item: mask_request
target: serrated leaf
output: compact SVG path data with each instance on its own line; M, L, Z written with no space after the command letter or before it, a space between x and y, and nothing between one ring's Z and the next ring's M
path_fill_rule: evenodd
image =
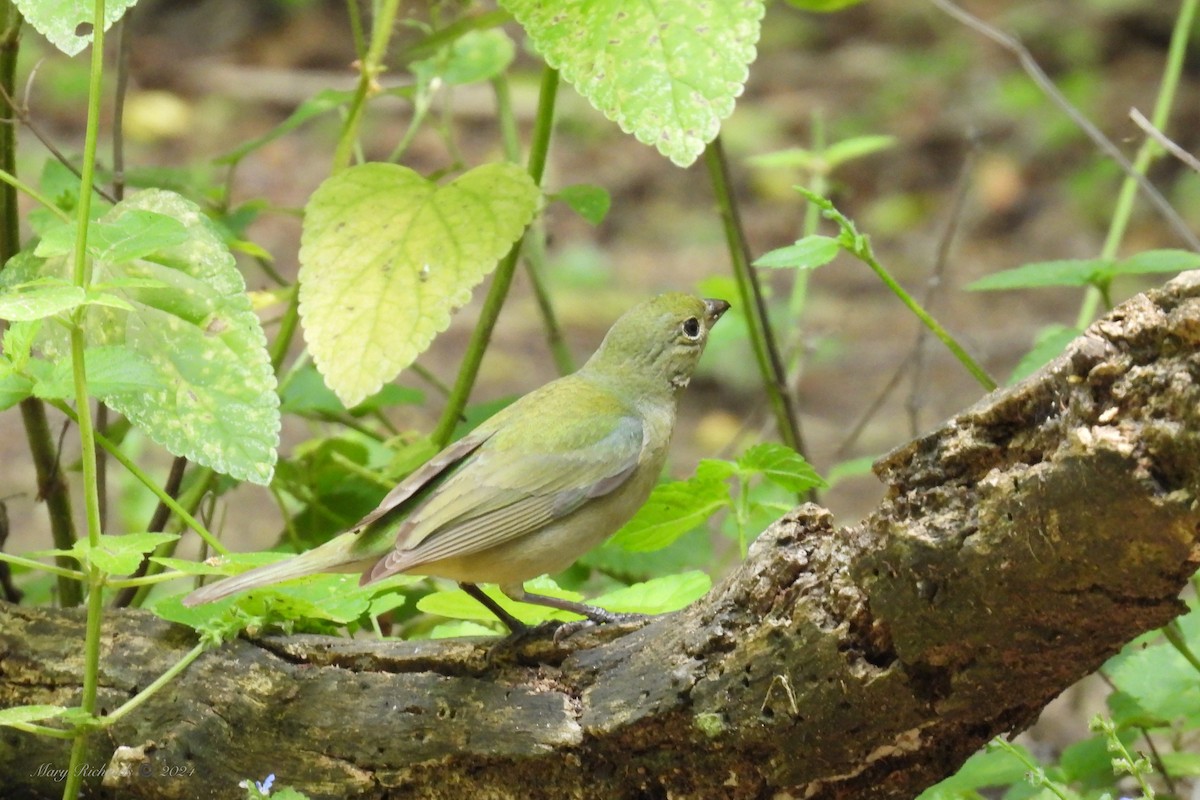
M546 62L606 117L680 166L690 166L717 135L722 120L731 114L748 76L748 66L754 59L765 4L759 0L710 0L701 4L688 0L664 0L651 4L635 0L601 0L547 3L540 0L501 0L500 4L519 21Z
M795 451L784 445L769 442L756 445L747 450L737 462L740 473L760 474L766 479L791 492L802 493L814 488L825 488L827 484L807 461Z
M81 306L86 300L86 293L84 289L62 279L41 279L7 287L0 294L0 319L12 321L32 321L51 316Z
M180 220L164 214L145 210L131 209L115 216L109 216L89 222L88 229L87 251L93 258L112 264L143 258L157 252L184 244L189 239L189 231ZM77 224L71 223L55 227L47 231L35 249L34 254L42 259L73 254L77 232Z
M442 187L401 166L372 162L338 172L319 187L307 205L300 257L300 312L309 349L327 384L349 408L359 403L410 364L449 323L451 312L469 300L471 291L517 241L537 210L540 193L526 172L509 163L495 163L478 167Z
M92 42L91 26L93 22L95 5L91 0L14 0L24 19L29 23L57 48L69 56L75 56ZM138 0L107 0L104 11L104 30L108 30Z
M606 217L611 205L611 198L608 192L602 187L590 184L577 184L565 187L555 194L555 198L564 202L581 217L593 225L599 225Z
M813 269L827 264L837 256L841 249L839 242L833 238L821 235L811 235L801 239L792 245L770 251L753 262L756 267Z
M959 798L976 796L970 793L984 787L1008 785L1022 780L1028 769L1022 761L1011 753L997 749L978 752L970 757L959 769L956 774L927 789L916 800L931 800L935 798ZM1034 760L1025 748L1019 745L1013 745L1030 759Z
M120 535L101 535L98 545L93 548L87 540L78 540L72 549L77 553L76 557L81 563L88 562L110 574L119 575L126 575L137 569L145 554L149 553L162 544L179 539L177 534L143 532Z
M32 346L42 325L40 320L25 322L20 322L9 325L3 334L3 354L15 370L22 370L31 356Z
M708 592L712 584L710 576L702 571L690 571L685 573L662 576L615 590L593 599L592 604L616 613L662 614L676 611L687 606Z
M1106 665L1106 672L1116 688L1134 700L1131 708L1161 720L1172 721L1184 719L1190 728L1200 724L1200 675L1182 654L1171 645L1160 643L1131 651L1127 648L1124 652ZM1194 652L1200 650L1200 609L1195 608L1177 620L1184 639ZM1127 720L1117 718L1117 723L1126 724Z
M278 400L264 334L246 296L244 282L233 258L210 221L194 203L169 191L147 190L125 199L101 219L102 224L117 224L128 213L144 221L143 211L171 217L188 231L187 241L155 251L150 258L114 263L93 259L93 281L109 288L106 293L131 306L133 311L92 304L84 314L84 331L90 346L122 345L140 354L158 372L158 389L112 395L110 405L175 455L183 456L235 478L263 484L269 482L275 462L279 425ZM37 276L62 277L70 272L69 259L63 255L41 260L25 252L12 260L0 276L2 286ZM69 351L64 330L44 330L40 347L48 358L66 358Z
M6 368L0 371L0 410L4 410L13 406L32 395L33 385L29 378L13 373Z
M661 484L654 489L647 501L629 522L614 534L611 540L612 544L634 552L656 550L668 545L684 534L703 524L714 513L730 503L729 489L725 481L732 469L722 474L717 467L709 467L705 472L703 461L695 476L687 480ZM707 462L714 465L724 462Z
M28 723L42 721L62 716L68 711L68 707L53 705L26 705L0 709L0 725L11 725L15 723Z
M1075 327L1053 324L1044 328L1037 334L1033 347L1019 361L1009 378L1008 384L1013 384L1036 372L1064 351L1068 344L1083 332Z

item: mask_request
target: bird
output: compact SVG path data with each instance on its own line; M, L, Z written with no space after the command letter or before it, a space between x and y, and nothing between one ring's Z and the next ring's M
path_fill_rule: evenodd
M197 588L182 600L185 607L209 603L248 589L312 574L330 572L360 572L363 586L402 573L452 579L516 634L527 628L478 587L480 583L496 584L510 600L572 612L600 625L625 617L592 605L526 592L524 581L564 569L621 528L646 501L662 472L676 418L678 397L689 383L713 327L730 306L728 302L675 292L658 295L635 305L616 320L591 358L579 369L526 394L438 453L397 485L374 510L349 529L310 551Z

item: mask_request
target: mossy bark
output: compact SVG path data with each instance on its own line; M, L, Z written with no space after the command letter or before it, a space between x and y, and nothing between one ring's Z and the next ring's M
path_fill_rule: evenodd
M875 468L889 489L879 508L861 524L837 529L827 511L804 505L762 533L742 566L694 606L646 625L585 631L560 644L543 638L489 660L489 641L375 642L304 636L238 640L209 653L135 713L93 736L88 766L107 775L86 781L92 795L165 798L236 797L238 780L267 776L320 797L515 798L718 797L905 798L947 774L990 737L1030 725L1047 702L1140 633L1164 624L1183 608L1177 596L1200 562L1200 278L1193 273L1121 306L1072 345L1067 354L1018 387L994 393L936 431L882 458ZM74 702L80 691L82 612L0 605L0 705ZM195 644L193 634L139 611L120 611L106 619L99 706L110 711L156 677ZM0 771L6 787L25 796L58 797L68 749L61 741L0 729Z

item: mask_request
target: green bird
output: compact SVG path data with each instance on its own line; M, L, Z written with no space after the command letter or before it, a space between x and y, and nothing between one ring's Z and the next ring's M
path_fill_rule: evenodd
M539 575L560 571L619 529L642 506L661 474L675 421L678 396L689 382L713 326L729 307L728 302L669 292L634 306L616 321L593 356L577 372L548 383L506 407L412 473L350 530L290 560L256 568L195 590L182 601L188 606L214 601L240 591L306 575L325 572L361 572L364 585L402 572L453 579L515 632L525 627L478 588L477 583L494 583L510 599L575 612L597 623L612 622L620 616L596 607L526 592L523 582Z

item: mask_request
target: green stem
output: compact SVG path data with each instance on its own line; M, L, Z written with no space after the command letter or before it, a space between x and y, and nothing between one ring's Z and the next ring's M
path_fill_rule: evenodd
M151 683L107 716L101 721L103 727L111 726L143 703L180 674L208 648L207 643L199 643L170 668L165 671Z
M780 436L784 443L805 456L804 441L787 386L786 377L769 322L765 304L756 274L751 265L749 249L740 220L720 135L705 150L705 160L725 231L728 249L743 311L748 324L748 331L767 395L773 410Z
M11 722L5 726L29 733L41 736L63 739L73 739L76 735L74 731L54 728L33 723Z
M0 561L43 571L78 582L85 580L87 575L78 570L43 563L32 559L0 552Z
M496 269L479 321L474 330L455 383L438 424L430 437L437 447L444 447L450 440L466 405L497 319L508 292L520 254L524 235L513 246ZM553 125L555 103L559 80L558 72L546 66L543 74L527 170L537 186L541 186Z
M1196 671L1200 673L1200 659L1191 648L1177 621L1172 621L1161 630L1167 640L1176 650Z
M95 0L87 118L77 216L78 223L73 260L73 279L77 287L86 288L90 282L86 248L89 216L94 179L100 109L102 95L105 0ZM78 427L80 436L85 508L89 543L94 549L100 545L101 527L95 432L92 423L84 360L85 343L83 326L86 316L86 307L74 315L70 337ZM89 564L87 569L89 586L82 689L79 707L88 714L94 713L98 686L104 574L97 566ZM82 778L80 767L86 754L87 736L81 732L73 741L67 778L63 798L77 798Z
M7 169L0 169L0 181L15 189L24 193L55 214L61 221L69 223L73 221L72 217L35 189L21 181ZM18 234L7 230L7 225L3 234L6 242L12 242L13 254L17 251ZM0 128L9 128L10 124L4 123Z
M150 586L176 579L194 577L192 573L177 571L171 571L127 578L110 578L106 581L106 585L111 588L122 589L134 589L146 586Z
M1196 14L1198 0L1184 0L1175 23L1161 85L1156 100L1151 122L1160 130L1165 130L1168 124L1171 107L1176 95L1185 59L1189 37ZM1115 259L1132 215L1133 206L1139 187L1134 175L1126 175L1121 185L1108 232L1100 254L1101 259ZM1161 146L1151 137L1147 136L1142 142L1132 163L1132 172L1141 177L1146 174L1151 163L1163 152ZM1076 327L1082 329L1092 322L1101 301L1106 299L1096 287L1088 287L1076 321Z
M526 234L523 250L526 268L546 333L548 344L559 375L564 375L573 372L575 367L573 358L567 346L543 277L546 267L545 229L538 220ZM498 117L506 159L518 164L521 156L517 121L512 105L510 88L506 75L502 74L491 81L496 96Z
M378 13L372 25L371 40L364 58L360 60L360 75L355 94L350 104L333 159L332 172L337 172L349 165L357 142L357 138L367 99L377 90L376 79L382 71L382 60L386 52L399 6L399 0L381 0L377 5Z
M990 376L942 326L907 292L875 258L872 252L867 247L849 250L852 254L872 269L881 280L954 355L967 370L988 392L997 388L997 384Z
M168 494L115 444L102 435L94 434L95 441L139 481L153 492L158 499L167 506L189 527L193 530L211 547L220 554L228 554L228 549L201 523L197 520L178 502ZM55 403L56 407L74 421L79 422L76 412L68 406Z
M271 345L270 352L270 359L274 374L278 375L288 352L298 324L298 284L294 284L291 288L291 296L280 323L276 336Z

